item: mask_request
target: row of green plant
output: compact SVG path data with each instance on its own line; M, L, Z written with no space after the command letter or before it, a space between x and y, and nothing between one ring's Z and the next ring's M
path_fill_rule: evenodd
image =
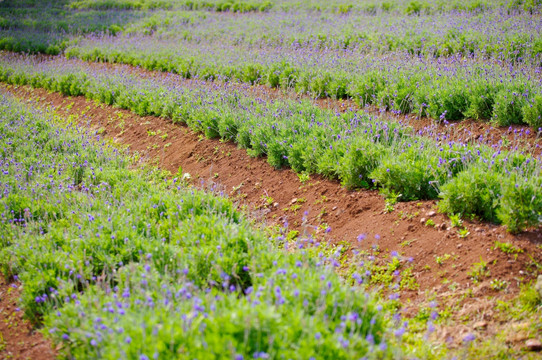
M54 39L48 34L34 32L34 35L30 37L28 32L14 31L4 31L0 40L0 50L24 53L40 53L50 55L58 55L66 47L67 43L62 41L62 39Z
M394 0L382 1L370 0L354 2L350 1L340 1L328 2L323 0L310 2L295 0L283 0L281 1L275 1L274 7L280 11L293 11L300 10L332 12L339 14L347 14L351 12L361 12L372 15L387 13L414 15L440 13L453 11L482 12L498 8L508 12L525 12L530 14L539 12L541 3L539 0L508 0L496 1L474 0L463 1L407 0ZM188 0L185 4L190 8L200 9L204 8L220 11L220 6L225 2L222 0ZM269 3L269 8L273 5L271 2L260 0L253 2L255 9Z
M541 3L537 0L486 1L482 0L458 1L433 1L417 0L399 1L395 0L389 1L364 1L356 3L345 1L341 1L330 3L323 1L319 1L307 3L300 1L278 1L272 2L265 0L254 0L250 1L240 0L102 0L96 1L80 0L70 2L69 7L75 9L130 9L185 8L192 10L232 11L237 12L267 11L275 5L279 11L305 10L314 11L328 11L340 14L347 14L352 11L361 12L373 15L380 13L403 13L409 15L429 14L456 11L483 12L491 9L500 8L509 12L520 11L530 13L539 11Z
M330 359L373 358L396 358L402 356L396 339L389 335L390 325L375 298L358 286L346 285L327 263L327 256L317 256L322 248L301 252L279 251L280 238L268 238L235 210L230 200L197 190L154 168L133 170L136 161L104 142L98 135L85 132L62 119L27 109L2 95L0 100L0 155L2 192L0 196L0 266L5 277L18 279L22 285L21 304L26 316L36 324L44 322L48 336L62 344L60 352L68 358L102 359L199 358L280 358L303 359L310 357Z
M469 57L492 58L514 62L531 62L534 58L539 65L542 52L542 39L538 30L529 16L518 15L508 16L498 12L487 13L483 15L463 14L443 14L414 17L405 16L385 20L364 14L352 14L346 17L341 17L334 14L294 13L284 13L252 14L241 17L225 16L219 13L214 14L202 11L170 10L151 13L140 22L135 21L123 26L123 33L131 36L117 40L130 42L130 38L135 32L149 35L147 21L156 23L155 30L161 40L165 38L173 43L180 38L197 42L202 40L224 42L237 46L241 44L259 47L275 47L302 48L327 50L331 49L350 50L363 53L396 51L416 55L439 57L458 55ZM434 32L433 23L442 23L439 32ZM503 22L503 26L495 29L495 22Z
M216 0L212 1L202 0L71 0L49 1L22 1L6 0L0 6L0 12L23 10L29 11L28 16L34 10L68 10L80 11L95 10L124 11L129 10L145 10L143 11L162 9L182 8L190 10L203 10L240 12L263 11L269 10L273 5L270 1L223 0ZM69 14L64 11L64 15Z
M92 61L129 64L152 70L175 73L185 78L195 77L207 80L217 79L269 85L274 88L294 89L300 93L307 93L317 97L329 97L337 99L351 98L361 106L372 104L403 114L414 113L420 116L428 116L438 120L458 120L469 118L486 121L490 121L499 126L507 126L513 124L527 124L536 129L542 126L542 96L537 80L517 74L503 79L503 74L498 72L488 73L488 69L474 65L466 69L460 67L461 60L453 61L448 64L450 68L445 72L436 66L428 69L426 65L421 65L402 68L378 69L364 68L354 74L339 69L324 71L318 68L302 69L284 61L265 65L253 62L228 63L209 62L205 54L199 56L175 57L159 52L139 52L93 46L87 48L74 46L67 49L66 57Z
M78 0L70 2L67 6L69 9L82 10L143 10L166 9L170 9L173 5L173 1L169 0L91 0Z
M145 10L155 1L144 1L148 6L140 9L136 7L129 11L118 7L115 11L105 5L109 2L117 4L136 4L134 1L119 2L106 0L93 2L88 2L89 8L83 12L69 7L83 6L87 1L71 2L67 0L53 1L7 1L0 2L0 49L4 50L28 53L43 53L55 56L63 51L71 37L75 35L106 32L110 34L115 34L128 23L147 15Z
M338 178L348 188L380 188L383 193L397 200L434 199L440 198L443 212L474 216L506 225L510 231L516 232L539 224L542 211L540 166L538 160L529 155L513 152L496 150L487 146L458 142L442 143L413 133L409 127L367 116L363 112L336 114L305 101L262 101L247 96L226 85L222 91L193 83L192 88L170 83L160 77L141 77L129 69L111 71L58 59L53 61L33 64L27 59L4 59L0 65L0 80L12 84L39 87L73 96L83 95L90 99L132 110L140 115L156 115L184 123L211 138L219 137L234 141L254 156L266 156L269 163L276 167L289 166L297 172L318 173L331 178Z
M8 1L0 3L0 19L1 37L12 37L9 42L0 47L5 50L57 54L65 48L59 45L77 35L106 32L114 35L124 30L131 31L137 26L138 20L156 17L160 19L175 18L186 13L207 14L215 20L220 19L221 24L208 25L209 21L204 21L203 30L182 25L165 31L169 33L199 39L214 35L219 41L224 37L235 43L265 44L269 46L288 44L292 46L350 49L365 51L406 51L410 53L435 56L447 56L458 54L465 56L482 56L517 61L539 57L542 47L538 31L524 14L507 15L495 8L481 16L475 13L446 15L440 11L433 15L414 16L402 15L385 26L379 17L356 12L344 17L334 13L349 12L353 4L336 4L328 11L322 13L309 11L301 4L292 10L289 2L280 3L280 11L268 12L273 3L258 1L249 2L228 0L212 1L142 0L109 0L91 1L81 0L77 1L41 2L37 3ZM373 7L392 8L396 5L402 8L404 4L366 2L363 6ZM241 17L220 16L221 11L244 12L255 12ZM436 34L428 22L442 22L442 30ZM415 0L404 9L415 12L417 7ZM503 22L502 28L497 29L492 25L496 22ZM197 10L213 10L218 14L214 14ZM166 27L163 22L159 27L162 32ZM53 38L48 40L45 33ZM286 26L276 26L277 22ZM223 27L229 28L226 34ZM448 5L449 1L439 5ZM60 48L53 51L55 45Z
M190 10L211 10L219 12L228 12L228 11L241 13L254 12L264 12L268 11L273 7L273 3L269 1L248 1L232 0L210 1L199 1L187 0L183 6Z
M223 38L236 37L230 41L247 43L286 44L306 47L339 48L385 51L406 51L410 53L437 56L447 56L455 54L495 57L515 61L539 57L542 47L538 32L526 15L506 15L494 9L483 16L475 13L445 15L441 13L419 17L401 16L385 27L380 18L357 12L342 18L332 12L316 13L299 10L284 9L266 14L248 14L240 18L220 15L220 11L249 12L268 11L272 4L268 2L247 2L228 0L215 1L135 0L110 0L90 1L37 2L0 2L0 28L10 31L14 34L2 34L2 37L16 37L20 44L2 48L28 52L44 52L48 43L46 38L42 36L42 42L36 42L37 36L34 32L51 35L55 39L68 40L75 35L108 32L114 35L123 30L132 31L140 19L154 18L165 19L189 16L193 12L199 17L206 13L215 21L220 20L221 24L208 25L209 20L203 22L203 29L181 26L166 30L167 33L182 34L198 39L214 35ZM428 22L442 22L442 30L436 34ZM218 14L211 14L206 11L192 11L196 9L214 9ZM161 32L168 27L169 20L159 25ZM500 30L492 26L496 22L504 22ZM351 4L335 4L340 8L351 8ZM383 3L377 5L386 8L398 5ZM377 6L369 1L366 6ZM288 27L275 26L277 22ZM228 27L227 34L220 29Z

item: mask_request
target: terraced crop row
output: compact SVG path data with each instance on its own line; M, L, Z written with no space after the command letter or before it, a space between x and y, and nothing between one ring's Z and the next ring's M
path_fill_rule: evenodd
M329 265L336 256L317 246L303 252L287 252L276 248L281 239L267 237L249 224L227 199L195 190L155 169L130 170L133 160L103 142L98 135L87 133L61 120L30 109L2 95L0 103L0 260L4 276L17 278L23 285L21 304L26 315L36 323L44 322L49 336L62 345L62 353L73 358L210 358L304 358L308 356L342 359L364 356L379 358L396 358L402 354L397 339L389 334L393 329L375 299L359 287L365 276L354 272L356 288L345 284Z
M186 78L218 79L290 89L317 97L352 98L362 106L372 104L391 111L448 120L472 118L493 122L498 125L527 124L536 129L542 126L542 103L540 67L542 58L542 29L538 20L541 5L538 1L495 2L488 4L473 1L462 8L453 2L392 1L386 6L370 1L360 4L336 3L347 10L343 15L319 2L309 4L293 1L274 3L269 12L265 2L181 1L155 1L107 0L98 2L76 1L40 5L24 2L16 7L0 3L0 48L12 51L58 53L87 60L129 64L150 69L177 73ZM235 9L263 7L265 12L248 10L242 15L231 14ZM377 10L368 13L367 6L377 6ZM214 12L193 10L214 8ZM409 13L408 8L420 8Z
M172 72L186 78L215 79L268 85L275 88L294 89L300 93L307 93L317 97L352 98L361 106L372 104L399 113L414 113L420 116L429 116L438 120L460 120L467 117L492 122L501 126L513 124L528 124L536 129L542 126L542 101L540 72L533 67L514 67L504 68L498 65L458 57L429 59L403 56L397 53L378 56L350 52L310 50L260 49L240 47L233 48L228 45L184 42L177 50L172 50L169 40L158 41L152 38L135 36L124 40L114 37L84 40L78 45L67 49L66 57L94 61L130 64L152 70Z
M144 76L128 67L111 69L60 59L41 61L32 57L21 57L6 55L0 61L0 79L8 83L40 87L74 96L81 95L109 104L132 110L140 115L156 115L186 124L209 137L219 137L236 142L254 156L267 155L268 162L276 167L289 166L298 172L317 173L339 180L349 188L378 188L389 197L400 200L429 199L441 198L440 209L451 214L471 215L507 225L510 231L515 232L539 224L542 207L540 161L528 154L498 150L487 146L425 137L398 123L382 121L360 112L339 114L318 108L309 102L282 101L266 101L247 96L225 85L199 83L195 81L188 87L173 76Z

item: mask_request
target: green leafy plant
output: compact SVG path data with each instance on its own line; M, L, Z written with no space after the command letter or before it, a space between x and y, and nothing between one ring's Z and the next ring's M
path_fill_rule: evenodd
M476 263L473 264L469 273L469 276L474 283L478 283L479 282L490 275L490 271L489 271L487 262L483 261L480 257L480 262Z

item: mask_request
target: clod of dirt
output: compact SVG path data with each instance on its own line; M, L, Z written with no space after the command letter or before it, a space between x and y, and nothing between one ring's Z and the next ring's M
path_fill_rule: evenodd
M536 339L530 339L526 341L525 346L525 350L531 351L535 351L537 352L542 350L542 342Z
M488 324L486 321L478 321L480 322L476 322L473 326L473 329L476 330L485 330L487 328Z

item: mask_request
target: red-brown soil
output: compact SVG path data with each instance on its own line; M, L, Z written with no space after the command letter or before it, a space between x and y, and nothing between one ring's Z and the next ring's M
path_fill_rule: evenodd
M81 125L88 126L116 142L125 145L174 174L182 167L182 172L191 174L193 183L204 187L222 190L242 206L247 205L249 212L263 219L269 224L283 225L288 222L288 230L306 231L320 227L314 233L333 244L348 244L353 249L368 250L377 245L381 253L379 257L382 261L393 251L397 251L405 259L412 258L413 273L420 289L401 292L401 301L407 305L405 312L412 311L431 294L441 304L454 304L457 318L469 314L469 320L492 320L493 314L489 309L500 299L505 301L517 293L520 284L533 279L537 264L542 263L542 232L537 228L513 237L502 227L475 221L464 221L470 234L462 239L446 215L435 213L436 201L425 201L396 204L391 212L385 211L385 200L375 191L347 191L337 182L313 175L304 185L293 171L286 169L273 169L264 158L252 158L232 143L206 139L185 127L157 117L140 117L128 111L88 101L82 97L68 98L39 89L4 86L11 93L34 104L53 107L57 113L78 116ZM469 274L474 264L483 261L487 262L490 274L475 285ZM516 256L506 254L494 247L496 241L512 243L524 251ZM508 288L504 291L493 290L489 283L494 279L508 281ZM482 128L474 137L487 129L484 124L471 123L473 129ZM491 324L486 331L488 336L498 328L498 324ZM426 219L431 219L436 226L425 226ZM358 241L359 234L366 234L366 239ZM323 230L328 227L332 230L328 233ZM506 134L504 129L497 135Z
M18 307L18 300L21 289L21 284L16 282L9 283L2 277L0 277L0 359L40 360L53 359L55 355L55 351L51 348L51 344L43 338L42 334L36 331L31 324L24 320L22 313Z

